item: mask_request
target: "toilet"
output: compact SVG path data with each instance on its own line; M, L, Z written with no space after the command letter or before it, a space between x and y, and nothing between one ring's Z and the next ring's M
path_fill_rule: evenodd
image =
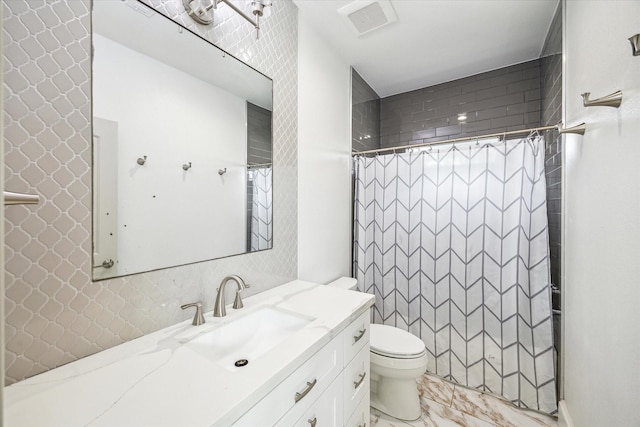
M370 335L371 407L399 419L410 421L417 420L421 415L421 410L416 380L426 371L428 359L425 346L421 339L406 331L392 326L375 324L370 324ZM341 278L327 285L356 291L357 280L350 278Z

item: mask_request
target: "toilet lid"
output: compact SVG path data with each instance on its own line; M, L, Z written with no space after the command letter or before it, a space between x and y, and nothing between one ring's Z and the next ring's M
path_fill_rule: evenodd
M409 358L421 356L425 351L425 346L422 340L408 332L392 326L375 324L370 324L370 347L371 351L380 355L385 356L399 358Z

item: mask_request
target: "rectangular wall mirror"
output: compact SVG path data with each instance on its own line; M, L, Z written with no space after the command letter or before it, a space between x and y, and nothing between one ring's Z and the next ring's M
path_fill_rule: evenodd
M147 6L134 0L93 2L92 23L93 60L92 67L93 99L93 280L99 280L272 248L272 80Z

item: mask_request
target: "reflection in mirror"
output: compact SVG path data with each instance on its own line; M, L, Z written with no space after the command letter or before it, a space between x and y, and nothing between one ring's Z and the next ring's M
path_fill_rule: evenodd
M98 280L272 248L272 81L268 78L140 2L126 1L98 1L93 3L93 222L93 279Z

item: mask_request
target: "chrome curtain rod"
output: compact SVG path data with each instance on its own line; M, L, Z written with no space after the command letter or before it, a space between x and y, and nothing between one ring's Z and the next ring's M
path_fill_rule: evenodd
M272 166L272 163L265 163L261 164L255 164L247 165L247 168L254 168L263 167Z
M471 141L488 138L497 137L505 137L511 135L524 134L539 131L546 131L555 129L558 130L558 125L548 126L512 131L497 133L451 139L426 143L399 146L377 149L361 151L353 151L351 155L358 155L378 153L388 151L393 151L412 148L424 147L443 144L449 144L466 141Z

